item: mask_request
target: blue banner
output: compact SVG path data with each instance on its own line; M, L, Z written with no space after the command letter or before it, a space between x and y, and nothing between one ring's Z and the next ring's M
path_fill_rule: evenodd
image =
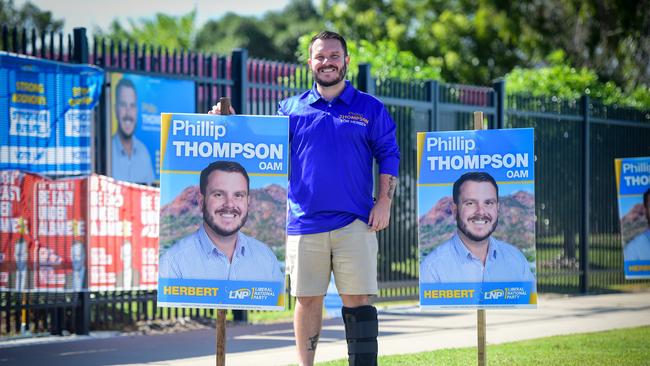
M418 185L418 230L420 265L420 303L424 307L536 307L536 284L534 162L534 130L524 129L427 132L417 133Z
M208 280L174 279L168 279L160 278L158 286L158 306L171 307L204 307L230 309L249 309L280 310L284 309L284 289L282 283L274 282L248 281Z
M92 160L91 143L92 139L93 111L100 95L104 74L102 70L93 66L67 64L0 52L0 125L5 127L0 132L0 169L15 169L51 175L67 175L88 174L92 172Z
M288 176L288 116L264 116L189 114L166 114L161 115L161 206L159 283L163 286L173 280L175 285L188 287L182 296L159 287L158 302L171 306L194 306L236 309L283 309L284 271ZM210 287L221 288L222 292L199 295L189 287Z
M650 278L650 157L637 157L635 158L627 158L615 159L615 174L623 250L625 279L639 279Z
M489 283L454 283L432 284L421 284L420 291L420 303L423 308L434 307L470 307L474 308L529 307L536 307L536 291L534 287L534 283L528 282L491 282Z
M109 147L111 159L111 176L117 179L130 182L151 184L160 180L160 117L161 113L196 113L195 90L194 81L159 78L135 74L111 73L111 113L112 117Z
M419 177L417 181L421 184L441 184L452 183L465 172L472 171L483 171L491 174L496 181L503 182L534 181L534 166L533 131L532 127L524 129L496 130L456 131L418 133L418 146L419 150L418 157Z
M162 171L200 171L211 162L217 160L237 161L242 164L249 174L278 175L288 175L288 150L287 146L288 122L287 117L275 116L247 116L243 115L221 116L217 115L165 114L163 118L163 138L161 144L164 156Z

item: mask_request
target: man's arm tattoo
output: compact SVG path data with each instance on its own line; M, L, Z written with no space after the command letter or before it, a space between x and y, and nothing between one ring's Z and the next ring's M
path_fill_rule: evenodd
M313 351L315 352L319 338L319 333L317 333L317 334L311 337L309 337L309 344L307 350L309 351Z
M388 177L389 185L387 193L387 197L392 200L393 197L396 189L397 183L398 178L394 176L390 176Z

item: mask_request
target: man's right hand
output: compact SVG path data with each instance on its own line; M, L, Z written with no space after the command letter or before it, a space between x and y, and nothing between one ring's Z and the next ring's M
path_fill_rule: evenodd
M221 115L221 105L219 101L216 105L213 105L212 110L208 111L208 114L212 114ZM235 110L231 105L229 109L231 115L232 114L236 114L236 112Z

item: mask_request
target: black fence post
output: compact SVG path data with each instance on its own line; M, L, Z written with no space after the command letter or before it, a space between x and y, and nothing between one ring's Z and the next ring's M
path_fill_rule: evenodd
M493 82L493 86L495 93L495 102L496 116L495 120L496 124L495 129L503 129L505 124L505 103L506 99L505 90L505 79L499 78Z
M582 111L584 125L583 128L583 170L582 193L583 212L581 225L580 246L580 259L579 263L580 269L580 292L584 294L588 292L589 288L589 248L590 226L590 178L591 173L590 128L590 120L589 109L590 99L588 95L583 95L582 100Z
M428 91L429 102L431 103L432 108L429 115L429 122L428 131L438 131L438 110L439 88L439 82L436 80L427 80L426 83L426 87Z
M375 94L375 86L371 74L371 65L363 63L359 65L358 88L359 90L367 93L373 95Z
M247 49L235 49L232 53L231 74L233 83L232 90L232 99L231 104L232 106L238 114L247 114L247 100L248 84L247 65L248 53Z
M73 31L74 42L73 43L73 57L72 62L78 63L87 64L89 60L89 50L88 41L85 28L74 28Z
M76 317L75 322L75 329L77 334L86 335L90 333L90 293L87 291L78 293L78 305L75 313ZM85 28L73 28L73 57L71 61L75 63L80 63L87 64L89 61L89 46Z
M231 70L231 76L233 82L231 104L232 106L238 114L247 114L247 100L248 84L247 65L248 53L247 49L236 49L232 51ZM247 322L248 318L246 310L233 310L233 320L236 322Z

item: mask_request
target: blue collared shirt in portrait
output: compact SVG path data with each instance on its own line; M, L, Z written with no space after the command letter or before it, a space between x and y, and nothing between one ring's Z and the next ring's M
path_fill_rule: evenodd
M123 181L148 184L153 183L155 179L151 158L146 146L134 136L132 136L132 152L130 158L123 148L119 137L117 134L112 137L112 168L111 172L113 178Z
M183 238L167 250L160 259L159 272L160 278L187 279L233 280L244 281L266 281L271 282L284 281L284 275L281 270L280 265L273 251L265 244L240 232L239 232L231 263L227 256L213 245L205 230L203 224L196 232Z
M650 260L650 228L637 236L626 245L624 249L624 261L633 261Z
M468 283L485 282L534 282L535 278L531 271L530 264L518 248L512 245L490 237L485 267L481 260L472 254L462 242L457 232L452 238L439 246L423 260L420 270L420 283L431 283L464 282Z

